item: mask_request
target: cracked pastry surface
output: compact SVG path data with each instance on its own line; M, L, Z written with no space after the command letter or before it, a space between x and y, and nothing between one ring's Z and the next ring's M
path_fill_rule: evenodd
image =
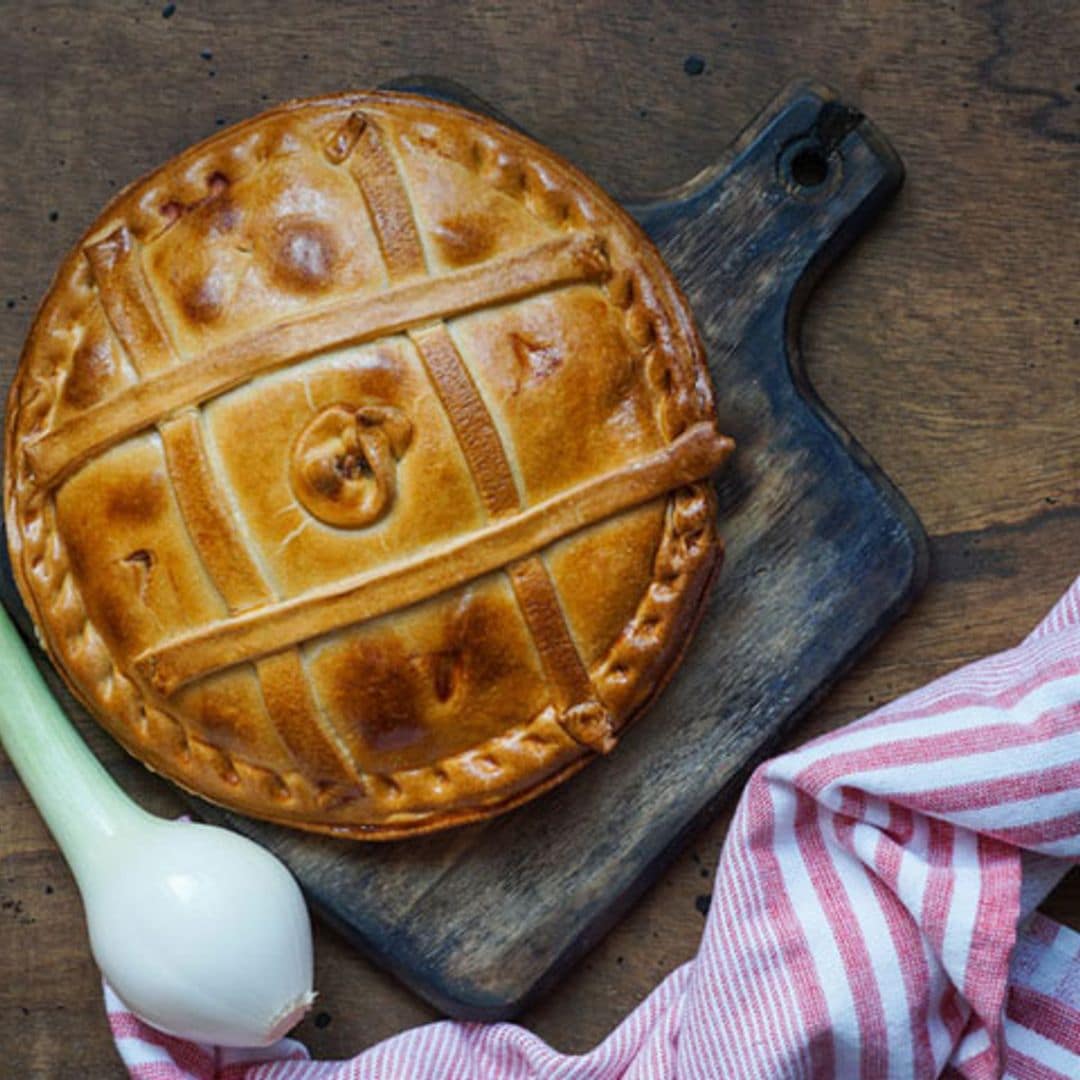
M409 835L497 813L542 792L615 744L622 729L670 675L691 633L721 553L709 476L733 447L718 431L704 357L686 304L655 250L623 212L587 179L535 142L467 111L407 95L372 92L290 103L211 138L129 187L107 208L62 265L31 331L10 396L6 429L5 512L15 577L47 651L79 698L121 743L150 767L204 797L254 817L365 840Z

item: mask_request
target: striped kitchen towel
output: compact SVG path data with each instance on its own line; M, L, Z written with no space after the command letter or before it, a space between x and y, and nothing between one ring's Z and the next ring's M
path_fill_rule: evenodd
M1080 1078L1080 936L1031 911L1080 855L1080 578L1035 631L1017 648L970 665L854 723L761 766L747 783L723 850L698 956L672 974L595 1049L578 1057L560 1054L517 1025L441 1022L403 1033L347 1061L314 1063L300 1044L286 1039L266 1052L224 1051L174 1040L142 1025L108 989L106 999L113 1035L132 1076L149 1080L471 1080L477 1078L556 1080L786 1078Z

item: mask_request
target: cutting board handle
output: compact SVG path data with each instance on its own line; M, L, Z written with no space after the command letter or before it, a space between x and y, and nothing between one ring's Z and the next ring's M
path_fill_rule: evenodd
M803 303L819 276L868 226L902 185L905 169L883 134L861 113L821 84L801 79L782 90L735 141L724 159L678 187L654 197L627 206L666 255L693 307L717 377L723 378L732 352L752 346L761 364L782 361L802 395L821 408L805 381L798 359L796 328ZM823 419L847 442L849 438L827 414ZM767 339L783 338L778 349Z
M783 235L783 269L797 272L800 262L839 252L837 245L852 241L897 191L905 178L902 162L882 133L858 109L841 101L835 92L820 83L804 79L789 84L746 126L722 158L691 179L663 193L624 203L656 240L666 237L673 221L690 216L712 218L722 209L718 199L729 205L739 202L734 193L753 184L761 217L740 206L739 222L724 222L729 234L705 240L711 247L724 240L729 267L733 277L762 255L762 217L786 213L785 225L793 230ZM793 233L801 239L802 259L790 251ZM751 236L755 242L749 249L738 241Z

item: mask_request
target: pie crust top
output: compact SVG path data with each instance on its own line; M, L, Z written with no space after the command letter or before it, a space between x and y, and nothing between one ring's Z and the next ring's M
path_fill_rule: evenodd
M308 829L373 840L413 834L497 813L540 793L614 745L620 730L662 685L685 648L721 554L710 475L733 447L718 431L704 356L686 303L654 248L625 213L578 171L530 139L463 109L404 94L369 92L289 103L195 146L119 194L63 263L34 323L11 391L6 422L5 511L14 574L44 646L78 697L127 750L183 787L242 813Z

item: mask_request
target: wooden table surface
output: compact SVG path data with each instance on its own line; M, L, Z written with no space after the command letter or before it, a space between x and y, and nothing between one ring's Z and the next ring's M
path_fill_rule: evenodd
M829 81L880 125L906 161L909 181L894 206L821 287L808 308L803 338L809 373L819 393L914 504L932 539L933 568L923 598L808 719L793 742L834 727L967 661L1011 645L1026 633L1080 570L1080 65L1080 6L1070 2L955 4L874 1L863 5L713 2L441 3L112 2L16 4L0 5L0 137L4 151L0 174L0 360L5 390L34 311L56 264L115 190L189 144L282 99L366 85L418 70L458 79L501 108L621 196L670 186L709 164L783 82L804 73ZM0 1071L15 1077L124 1075L109 1038L73 882L6 761L0 758ZM695 952L727 817L704 831L618 927L524 1022L562 1050L579 1051L595 1043L667 973ZM318 1056L343 1056L434 1015L430 1009L320 926L316 929L319 1006L298 1032ZM134 796L157 813L178 813L179 799L93 728L83 730ZM1080 925L1080 887L1074 874L1045 905L1058 918Z

